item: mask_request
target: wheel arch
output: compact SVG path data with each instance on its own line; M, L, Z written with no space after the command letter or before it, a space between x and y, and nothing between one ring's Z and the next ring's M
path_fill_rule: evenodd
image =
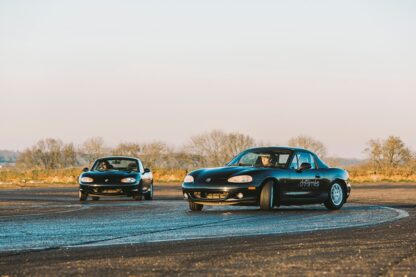
M258 195L257 197L259 202L260 199L261 191L266 183L270 181L272 181L274 186L274 196L277 197L275 196L279 197L280 193L279 180L275 177L273 177L269 176L271 177L266 177L262 182L259 188ZM279 200L278 197L277 200Z

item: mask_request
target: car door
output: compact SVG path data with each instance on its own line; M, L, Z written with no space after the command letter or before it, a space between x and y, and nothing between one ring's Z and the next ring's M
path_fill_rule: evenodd
M288 197L293 198L308 198L313 199L319 196L319 190L321 183L319 171L316 166L315 160L312 154L308 153L310 152L297 151L294 156L290 167L291 169L291 176L290 184L291 190L287 194ZM310 164L310 168L302 170L301 166L306 163Z
M299 166L299 154L298 152L294 152L292 156L292 159L289 165L288 172L285 177L287 177L286 178L282 180L281 189L281 196L283 200L289 200L297 197L302 194L303 194L301 190L300 191L299 183L300 175L298 174Z

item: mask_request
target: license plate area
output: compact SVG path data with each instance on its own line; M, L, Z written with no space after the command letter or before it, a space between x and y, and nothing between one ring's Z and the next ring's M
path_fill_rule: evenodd
M105 193L120 193L123 191L120 189L106 189L102 191Z
M194 198L201 199L206 199L219 200L223 200L227 198L228 194L228 192L212 192L214 193L208 192L194 192L193 194Z

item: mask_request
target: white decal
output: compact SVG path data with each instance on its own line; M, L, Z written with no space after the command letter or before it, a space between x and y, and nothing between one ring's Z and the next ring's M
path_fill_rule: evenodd
M301 181L299 185L300 188L319 188L320 184L319 180L301 180Z

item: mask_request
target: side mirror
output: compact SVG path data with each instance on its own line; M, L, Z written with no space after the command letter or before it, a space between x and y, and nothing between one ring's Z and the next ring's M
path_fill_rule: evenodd
M88 172L89 170L88 166L87 168L86 166L85 169L84 167L82 171L84 172Z
M312 167L310 163L305 163L307 162L303 163L302 163L300 167L299 171L303 171L309 169L313 168Z
M144 168L144 173L149 173L152 171L148 168Z

